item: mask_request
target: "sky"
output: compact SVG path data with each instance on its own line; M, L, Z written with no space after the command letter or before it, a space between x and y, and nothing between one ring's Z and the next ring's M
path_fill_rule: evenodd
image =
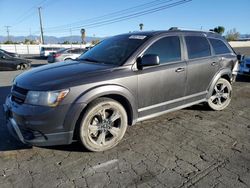
M35 35L39 35L40 29L39 23L38 8L40 5L42 7L41 11L44 30L44 35L61 37L60 36L80 35L80 28L85 28L87 36L105 37L132 31L138 31L140 22L144 24L143 30L165 30L175 26L182 28L200 30L208 30L220 25L225 27L227 31L234 28L242 34L250 34L249 16L250 0L194 0L177 6L138 17L121 21L114 23L97 27L92 27L86 25L98 22L99 23L106 20L115 19L115 14L107 16L105 15L147 3L166 3L159 6L178 1L178 0L101 0L39 0L0 0L0 35L5 36L7 35L5 26L9 26L10 35L20 36ZM140 7L131 9L124 11L122 15L118 15L118 17L128 15L130 10L134 13L145 10ZM147 4L145 9L154 8L153 4ZM69 25L79 21L78 25ZM97 17L99 19L92 20ZM59 26L59 28L51 28Z

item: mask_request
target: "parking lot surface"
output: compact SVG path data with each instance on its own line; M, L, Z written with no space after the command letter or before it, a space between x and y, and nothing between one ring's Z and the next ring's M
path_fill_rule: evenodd
M231 104L226 110L218 112L208 110L204 105L198 105L139 123L129 128L123 140L118 146L111 150L99 153L87 152L78 142L68 146L40 147L30 147L22 144L10 136L5 125L2 110L0 114L0 187L70 187L186 187L250 187L250 78L241 76L233 86L233 98ZM0 106L4 103L5 97L9 93L11 83L14 77L22 72L20 71L0 72ZM33 67L47 64L45 60L31 58Z

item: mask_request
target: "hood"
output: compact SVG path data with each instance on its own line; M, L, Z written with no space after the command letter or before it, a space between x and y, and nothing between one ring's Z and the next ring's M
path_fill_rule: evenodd
M98 74L98 75L102 72L111 72L113 65L99 64L90 63L86 62L72 61L70 62L62 62L41 66L37 68L34 68L17 76L15 80L15 84L20 87L30 90L39 90L43 91L50 90L54 90L66 88L83 83L88 77Z

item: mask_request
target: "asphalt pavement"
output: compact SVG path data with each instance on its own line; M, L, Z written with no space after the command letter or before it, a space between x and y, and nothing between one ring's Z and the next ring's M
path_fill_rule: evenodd
M77 142L67 146L41 147L30 147L22 144L10 136L6 128L2 111L0 113L0 188L19 187L113 187L217 187L250 187L250 77L239 77L233 85L233 97L230 106L223 111L215 112L202 105L198 105L171 113L146 121L137 124L129 128L122 142L115 148L105 152L98 153L88 152ZM14 77L24 71L5 71L0 73L0 103L1 107L10 89L11 83ZM31 57L33 68L47 63L46 61L35 57Z

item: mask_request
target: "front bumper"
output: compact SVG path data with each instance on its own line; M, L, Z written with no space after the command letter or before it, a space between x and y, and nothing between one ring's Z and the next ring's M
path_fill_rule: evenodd
M66 116L68 110L67 106L62 106L60 110L60 108L51 110L44 107L40 107L32 108L32 106L26 105L19 105L19 106L11 101L10 97L7 97L6 102L3 106L4 112L4 116L9 132L16 138L20 141L26 144L29 144L37 146L42 146L61 145L68 144L72 143L73 134L73 130L69 127L65 127L63 123Z

